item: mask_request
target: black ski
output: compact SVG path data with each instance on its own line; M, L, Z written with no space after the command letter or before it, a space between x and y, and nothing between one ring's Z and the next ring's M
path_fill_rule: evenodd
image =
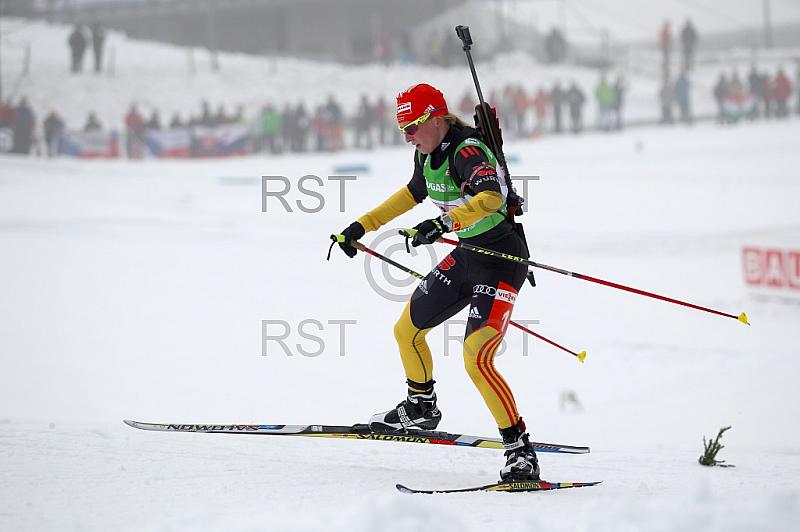
M543 491L579 487L595 486L599 484L603 481L576 483L560 482L556 483L541 481L514 481L508 482L500 481L495 483L479 486L465 488L447 489L421 490L409 488L401 484L397 484L396 487L400 492L410 494L462 493L483 491L486 492L524 492Z
M123 420L127 425L139 429L153 431L266 435L320 437L418 443L499 449L503 448L500 438L481 437L437 431L413 430L386 433L372 432L366 423L347 426L323 425L266 425L244 424L194 424L172 423L146 423L128 420ZM565 445L537 442L532 442L536 452L583 454L591 452L589 447Z

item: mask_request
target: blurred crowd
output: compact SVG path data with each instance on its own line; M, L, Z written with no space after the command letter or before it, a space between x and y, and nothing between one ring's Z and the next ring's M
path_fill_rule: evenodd
M713 94L718 107L717 121L721 123L733 123L743 118L754 120L760 117L767 118L786 118L790 115L791 107L792 83L782 67L778 68L774 75L764 72L760 72L756 67L752 67L746 79L742 80L736 70L731 71L730 78L725 72L721 72L713 90ZM797 108L800 113L800 68L798 68L797 90Z
M84 123L67 125L56 109L51 109L43 119L38 133L36 114L24 96L14 105L10 100L0 103L0 152L79 155L143 157L185 157L261 153L333 152L347 148L370 149L379 145L401 144L404 140L395 123L394 99L387 95L378 96L363 94L356 105L346 110L333 94L316 106L303 102L279 104L267 102L257 109L221 104L214 108L206 101L201 101L197 114L186 118L174 112L164 121L160 110L148 105L145 113L135 102L110 125L103 125L95 112L88 112ZM493 90L486 99L497 111L505 139L533 138L548 134L579 133L585 130L618 131L626 124L623 115L629 85L622 74L601 71L594 86L588 89L574 80L526 90L522 85L510 85ZM782 67L771 73L752 67L746 79L733 69L721 73L712 91L717 105L716 121L727 124L746 119L787 117L794 111L800 114L800 61L794 85ZM673 57L673 39L670 21L665 21L657 36L661 57L661 87L658 94L659 124L693 123L691 74L695 70L698 33L688 18L679 35L680 54ZM68 39L71 73L82 73L85 52L91 47L95 58L95 71L101 71L105 32L98 24L87 28L76 24ZM568 43L555 29L546 39L547 61L555 63L564 61ZM473 90L467 90L459 100L450 102L451 110L471 123L477 102ZM446 48L444 36L430 51L444 65L461 50ZM586 124L586 106L596 105L594 124ZM382 49L388 62L392 48L387 36ZM121 136L117 132L120 123L124 124ZM671 72L677 66L677 77Z
M165 120L159 110L150 108L145 114L135 102L120 119L124 126L123 141L128 158L148 157L148 139L157 133L234 128L244 139L246 153L334 152L347 148L370 149L376 146L402 144L403 136L396 128L393 99L385 96L371 97L364 94L355 108L346 113L340 102L331 94L325 102L313 107L304 102L280 106L268 103L249 115L241 105L229 112L223 104L214 111L208 102L201 102L197 115L186 118L175 112ZM595 86L589 91L574 80L567 85L558 82L529 92L519 85L510 85L491 92L486 100L496 108L505 139L532 138L550 134L577 133L587 130L616 131L622 129L625 122L623 114L628 84L623 76L601 73ZM792 113L800 113L800 78L793 85L783 69L778 69L773 76L753 68L746 79L741 79L737 72L721 73L712 91L718 107L716 120L721 123L732 123L744 118L786 118ZM0 128L11 128L13 135L0 135L0 152L53 154L54 139L65 133L107 133L118 129L118 124L104 125L95 112L88 112L82 124L69 124L52 108L42 120L40 134L35 113L24 96L15 106L8 102L0 105ZM664 83L659 94L661 124L671 124L677 121L691 123L694 119L691 107L691 84L687 73L683 71L676 81ZM468 90L458 101L450 103L452 111L471 123L477 101L474 94ZM586 107L596 105L595 123L586 124Z
M226 113L225 106L221 104L214 113L207 101L201 102L200 114L183 121L178 114L173 115L167 127L163 128L158 117L158 111L154 110L149 118L143 117L134 103L125 117L127 151L130 157L141 157L146 144L147 136L155 131L198 128L236 127L239 132L246 137L246 152L278 154L289 152L338 151L349 146L370 149L377 143L384 144L388 143L391 111L383 97L371 105L365 95L355 115L346 115L339 101L332 94L324 103L312 108L302 101L295 105L287 104L280 106L267 103L249 117L240 105L233 114Z
M149 141L159 133L206 130L226 128L246 137L246 153L333 152L347 148L370 149L382 145L400 145L404 140L396 125L394 99L387 96L370 97L364 93L355 108L346 112L335 96L330 95L325 102L313 107L304 102L280 106L268 103L249 115L241 105L229 113L225 105L217 106L215 112L207 101L202 101L197 115L183 119L179 113L172 113L166 121L158 109L148 108L146 113L134 102L120 120L124 125L123 140L128 157L139 158L148 156ZM489 95L488 100L497 110L506 139L536 137L547 133L580 132L584 130L584 110L587 99L585 92L576 81L564 87L558 81L551 87L528 92L522 86L508 86ZM53 154L54 140L65 134L100 134L117 130L117 124L104 125L95 112L88 112L82 124L68 124L56 109L51 109L42 122L41 136L37 134L36 114L23 97L16 106L0 105L0 123L14 128L15 149L0 150L19 153L42 152ZM613 84L607 84L604 77L596 92L603 114L603 127L609 129L622 127L621 113L624 84L621 77ZM472 121L477 100L469 90L450 108L468 122Z

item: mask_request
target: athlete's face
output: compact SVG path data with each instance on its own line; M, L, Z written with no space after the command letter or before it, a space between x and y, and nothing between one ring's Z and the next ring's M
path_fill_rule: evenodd
M404 133L405 142L413 144L417 150L424 154L429 154L437 148L441 143L447 128L443 128L444 120L441 116L437 116L429 118L420 124L414 134ZM399 124L403 126L406 124Z

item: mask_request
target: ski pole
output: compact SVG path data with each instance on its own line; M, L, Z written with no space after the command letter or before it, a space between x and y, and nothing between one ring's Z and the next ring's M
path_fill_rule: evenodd
M350 245L356 249L373 256L419 279L426 279L424 276L411 269L406 267L391 259L369 248L356 240L351 240ZM553 346L574 356L580 361L584 362L586 355L586 350L579 353L574 352L563 346L511 320L510 324ZM333 241L333 244L344 241L343 235L338 234L330 236Z
M712 309L627 286L543 264L500 252L483 248L462 242L441 237L439 241L471 251L500 258L533 267L539 268L618 289L676 304L718 315L735 319L745 324L750 325L744 312L737 316ZM401 234L413 236L414 230L404 230Z

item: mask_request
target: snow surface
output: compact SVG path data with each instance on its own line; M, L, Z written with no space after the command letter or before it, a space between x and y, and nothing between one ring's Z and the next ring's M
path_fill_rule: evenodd
M337 250L325 261L329 237L405 183L411 171L411 148L205 161L87 161L0 157L0 358L0 530L163 531L405 531L416 530L679 531L795 531L800 521L800 400L800 305L750 297L741 277L741 247L755 243L800 248L798 119L781 123L630 129L620 134L553 137L507 144L515 176L541 176L528 184L526 226L534 260L736 314L746 311L753 326L537 269L537 288L524 288L513 319L540 321L530 328L587 356L585 363L512 329L497 367L509 380L534 440L592 446L591 455L540 455L544 478L555 481L605 481L600 487L528 494L477 493L441 496L407 496L394 491L396 481L420 488L461 487L495 480L503 459L499 451L378 442L140 432L122 424L123 417L154 422L348 424L395 405L404 392L404 380L391 329L404 305L378 293L407 294L413 286L368 258L347 259ZM458 344L438 330L430 334L445 430L495 436L493 421L463 369ZM319 93L318 79L347 80L342 96L359 84L401 88L432 73L422 68L386 69L378 81L370 68L324 72L298 61L281 82L309 100ZM363 239L407 266L426 272L449 249L409 256L388 229ZM126 109L130 96L107 79L87 77L68 81L93 85L92 101L104 109ZM703 441L730 424L719 457L736 468L700 467ZM273 196L262 209L262 175L286 176L293 186L286 198L292 213ZM391 230L412 225L436 212L428 203L390 224ZM207 73L198 78L209 98L225 99L228 86ZM337 166L368 166L340 195ZM43 70L31 73L30 94L54 89ZM286 354L276 341L263 342L263 320L273 338L290 326ZM572 391L583 408L562 407L561 398ZM172 82L151 78L156 97ZM306 188L319 196L303 194L296 183L307 175ZM138 46L153 46L125 41L132 58ZM456 322L448 335L461 336ZM223 74L235 82L238 71Z

